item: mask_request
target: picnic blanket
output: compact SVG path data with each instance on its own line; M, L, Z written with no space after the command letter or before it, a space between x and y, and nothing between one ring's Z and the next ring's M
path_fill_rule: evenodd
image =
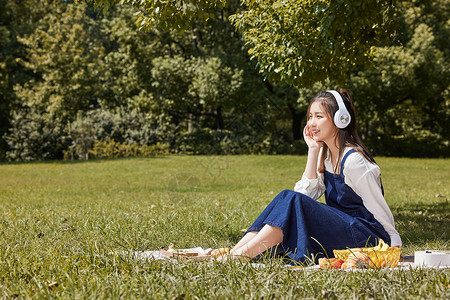
M185 259L205 261L206 260L214 260L208 255L211 251L211 248L204 249L200 247L193 247L195 248L179 249L181 253L195 253L198 255L172 255L165 250L147 251L120 251L122 254L131 255L133 259L144 260L166 260L175 263ZM417 264L412 261L401 261L396 268L385 268L383 269L396 270L411 270L423 268L433 268L441 270L450 269L450 265L438 266L429 266L422 264ZM301 266L286 265L286 267L292 270L318 270L320 269L319 265ZM359 268L355 269L338 269L346 272L353 271L358 271L377 270L375 269L364 269ZM250 262L251 265L256 268L261 268L265 267L264 263L256 262Z

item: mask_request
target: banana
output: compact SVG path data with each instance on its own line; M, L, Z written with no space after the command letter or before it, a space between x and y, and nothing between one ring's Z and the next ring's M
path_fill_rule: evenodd
M383 251L383 252L388 250L389 249L389 245L386 243L384 243L382 247L379 251Z

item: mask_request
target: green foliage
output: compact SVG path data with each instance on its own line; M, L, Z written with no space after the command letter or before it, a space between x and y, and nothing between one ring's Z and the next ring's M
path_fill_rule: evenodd
M333 43L337 48L329 52L326 47L307 46L307 53L317 53L316 59L324 63L327 57L339 60L345 58L344 47L349 47L348 61L341 65L347 71L344 85L336 85L337 77L323 69L322 75L329 75L333 79L298 89L288 85L280 85L258 73L257 60L250 60L246 38L236 31L228 17L249 15L262 18L259 26L275 17L273 26L267 25L267 31L251 31L273 39L279 56L288 48L278 47L285 37L311 25L324 21L313 14L324 16L344 5L340 17L362 9L356 4L335 1L323 11L313 7L312 12L305 9L314 3L322 5L325 1L270 2L264 1L254 2L246 12L238 1L228 1L226 7L212 5L207 9L214 14L214 18L186 23L188 30L140 30L136 22L141 11L129 5L116 5L101 13L83 2L38 0L14 1L0 0L2 5L0 29L0 158L32 160L63 157L63 150L72 149L74 157L86 159L95 142L110 139L122 144L153 145L158 142L169 145L171 153L271 153L305 153L302 134L308 102L319 90L346 87L354 97L357 109L360 132L368 145L376 155L445 157L449 155L450 102L448 1L421 0L397 2L393 11L385 2L366 2L359 5L374 8L365 15L371 18L353 18L351 24L382 23L380 12L385 9L395 13L393 22L398 25L389 41L381 40L389 22L371 29L360 25L362 32L355 30L362 39L371 40L364 32L372 30L374 44L379 37L381 42L371 49L372 65L363 64L365 53L354 67L351 53L363 53L369 44ZM328 35L337 37L352 25L334 26L324 22L325 31L314 30L307 36L292 36L293 42L316 36L320 42ZM32 128L57 128L61 135L58 139L49 133L27 144L17 137L31 135ZM289 76L286 68L277 75ZM12 121L19 115L25 122ZM284 12L295 15L282 18ZM179 5L174 2L166 2L168 6ZM294 3L308 3L295 8ZM299 47L296 57L303 57ZM271 45L260 49L270 51ZM137 7L145 2L133 2ZM346 22L338 18L331 22ZM268 8L258 13L257 8ZM267 14L275 8L276 14ZM303 15L308 16L295 23Z
M41 160L58 159L62 158L62 151L68 145L69 141L67 138L64 126L59 119L52 117L47 114L42 114L34 110L27 111L22 110L17 112L13 112L11 120L11 127L4 137L9 146L9 151L5 153L9 160L16 161L24 161Z
M76 5L59 1L46 0L43 5L47 10L43 18L36 20L32 34L20 35L18 39L25 49L27 54L20 62L34 76L24 84L15 86L15 94L23 105L36 108L57 116L68 122L75 119L79 111L87 111L93 107L112 108L127 104L134 105L138 107L145 106L145 99L151 97L148 92L151 60L156 52L148 35L136 29L134 12L128 8L121 9L123 16L113 10L108 12L108 17L95 14L83 3Z
M170 137L171 127L166 123L156 123L150 116L140 112L136 109L130 110L120 108L115 111L97 110L90 111L85 114L79 114L76 120L70 124L68 137L72 140L72 144L64 154L65 158L76 159L89 159L91 154L98 158L115 157L126 157L131 156L134 152L138 156L154 155L151 153L158 153L158 149L165 150L159 143L170 143ZM133 147L127 150L128 145Z
M107 139L104 141L94 141L92 148L89 152L91 158L116 158L139 157L147 157L165 155L169 154L169 149L168 145L162 144L158 142L152 145L140 145L137 143L128 144L130 143L120 143L115 141L111 139ZM69 159L67 151L64 158Z
M253 58L257 58L261 73L274 81L281 81L301 87L307 87L316 82L331 78L338 81L343 81L350 66L367 62L372 57L371 48L390 34L393 9L391 1L331 1L327 0L305 1L250 1L241 1L248 8L231 16L233 23L243 33L245 41L250 45L249 53ZM141 27L149 29L160 28L164 30L186 30L215 17L215 12L225 7L228 1L186 1L88 0L98 6L110 7L115 3L130 4L139 8L143 12L138 21Z
M70 124L69 129L69 135L72 141L72 144L69 151L64 152L64 158L67 159L70 152L70 157L73 161L74 157L81 159L89 160L89 153L96 138L95 123L92 123L92 120L88 118L82 118L78 117L75 121Z
M284 137L277 134L252 134L252 129L248 128L248 132L241 131L237 133L229 130L196 129L191 132L181 134L173 146L173 151L179 153L202 155L219 155L242 154L277 154L281 153L288 154L292 154L305 153L307 149L303 142L290 142Z
M370 146L378 153L386 155L411 156L433 156L437 154L445 156L450 155L450 146L448 142L450 135L450 100L449 96L450 84L450 61L447 37L450 32L447 19L440 16L449 14L449 4L445 1L414 1L414 3L406 2L402 3L402 12L399 16L399 21L405 29L399 40L394 45L376 48L373 67L369 69L360 68L351 73L348 80L350 89L357 100L355 104L361 121L362 132Z
M257 1L249 0L242 2L249 8L231 17L232 21L243 34L249 48L248 52L252 58L257 59L260 71L271 80L284 82L300 87L309 87L317 81L323 81L328 78L338 82L343 82L350 67L354 65L366 64L373 55L372 48L390 33L391 20L390 16L394 10L390 1L332 1L328 0L306 1Z
M20 160L24 161L37 160L60 159L64 157L70 159L89 159L92 150L96 157L105 157L110 154L100 149L105 141L114 141L120 149L120 157L130 156L134 150L126 151L127 145L132 145L137 152L138 156L150 156L156 154L163 154L166 149L166 144L172 141L173 128L161 117L159 123L149 115L140 112L135 109L131 110L120 108L115 111L97 110L90 111L85 114L79 114L76 119L67 126L58 119L53 117L49 114L42 114L34 110L28 112L24 110L14 113L11 121L12 125L9 131L4 137L11 149L6 153L9 160ZM94 150L96 141L99 149Z
M32 30L31 21L42 16L42 11L38 5L34 5L34 0L13 1L7 0L0 0L0 34L0 160L5 159L5 151L7 148L7 144L5 140L1 138L8 130L10 126L10 118L11 112L15 110L18 101L13 88L17 84L23 84L31 75L17 62L26 55L17 40L16 34L29 34ZM29 10L29 6L34 7L35 16Z
M174 58L160 57L153 60L153 67L152 71L154 94L155 99L162 108L172 112L178 117L191 118L191 123L193 118L201 118L205 116L211 116L215 119L216 127L220 129L224 129L224 122L222 112L224 108L230 109L238 91L242 83L242 75L243 71L236 68L234 69L224 65L219 58L212 57L206 58L195 58L185 59L180 56L175 56Z
M104 108L113 109L119 106L128 105L141 109L149 109L152 101L151 84L151 77L152 61L155 56L159 56L164 50L164 45L158 37L138 30L135 23L136 19L136 10L126 6L115 9L111 9L105 15L100 18L102 22L96 22L96 27L98 25L101 36L95 37L101 39L105 48L105 54L103 63L105 67L99 75L97 90L101 91L102 97L98 99L100 106Z
M94 20L86 14L86 5L80 5L66 4L61 1L46 0L43 4L47 11L43 18L37 21L32 34L18 37L19 41L27 48L27 57L20 62L35 76L25 84L16 86L16 95L23 104L57 116L65 121L71 121L79 110L86 110L101 97L101 89L97 88L99 74L102 70L104 51L99 39L95 39L95 32Z
M188 29L195 23L199 21L207 22L208 20L213 19L215 10L225 7L229 1L221 0L217 0L213 1L209 0L153 0L85 0L88 2L93 2L97 8L103 6L106 10L116 3L125 4L129 4L139 8L143 12L137 21L141 28L160 28L164 30L170 30L174 29L182 31Z

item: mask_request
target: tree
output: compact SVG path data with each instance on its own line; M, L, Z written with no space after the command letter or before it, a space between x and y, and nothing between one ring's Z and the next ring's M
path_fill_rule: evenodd
M218 9L223 8L227 6L228 1L224 0L138 0L86 0L87 2L94 3L96 8L101 7L108 9L115 3L126 4L132 5L140 9L142 13L138 21L141 27L151 29L156 27L165 30L171 30L173 29L182 31L191 28L192 24L202 21L205 22L215 17L214 13Z
M450 29L447 25L450 11L448 1L415 0L400 3L398 18L401 26L398 37L391 45L376 48L372 68L361 68L353 70L349 76L348 84L356 100L355 106L360 113L362 132L366 140L376 153L385 155L408 156L449 156L450 121L450 66L448 37Z
M289 82L289 74L283 70L284 79L271 77L258 71L258 59L251 60L252 48L230 22L230 16L238 17L247 13L238 0L228 1L226 7L210 9L214 16L206 20L192 20L184 30L161 30L156 18L150 30L139 30L137 9L129 5L115 6L102 13L83 3L75 5L72 1L0 0L7 9L1 12L0 35L0 84L2 124L11 128L4 137L9 147L7 155L11 159L39 159L60 158L70 144L77 140L72 146L91 145L96 140L113 139L115 143L143 145L162 143L171 145L171 151L203 154L224 153L303 153L301 140L308 101L321 89L338 88L344 81L354 96L365 141L376 154L410 156L444 156L448 153L449 119L449 53L448 0L416 0L396 3L395 23L399 25L394 36L372 48L372 59L364 58L355 65L347 63L348 74L338 82L336 72L323 82L300 88L277 82ZM281 14L290 3L271 1L282 6L273 11ZM266 35L272 34L276 39L286 32L269 30ZM22 4L31 8L21 16ZM268 0L251 5L268 5Z
M276 1L259 1L247 0L240 5L230 1L229 6L235 7L229 18L240 32L247 45L246 50L251 58L257 61L256 65L265 80L265 87L271 96L279 105L288 107L292 118L292 133L295 140L301 139L301 123L306 107L296 104L295 91L288 88L273 88L279 82L299 88L310 88L315 82L330 79L338 83L343 83L350 68L356 65L367 65L373 57L373 47L384 41L391 33L394 8L389 1L332 1L328 0ZM189 28L196 34L200 32L202 27L211 28L220 23L212 21L224 16L219 14L221 2L217 2L218 6L201 5L202 1L189 1L191 10L180 9L184 1L165 1L165 11L160 12L160 1L135 1L89 0L99 6L109 7L115 3L130 3L142 10L144 15L140 18L140 27L182 31ZM192 19L193 11L209 13L209 16ZM199 37L216 38L215 29L206 34ZM183 26L179 26L180 18L184 18Z
M190 122L189 131L192 131L192 122L194 118L198 120L205 116L212 116L215 121L215 128L224 129L224 118L222 109L225 108L231 109L231 102L242 83L242 70L231 68L222 64L221 59L213 57L184 59L180 55L173 58L161 57L153 60L154 67L152 71L155 101L167 103L165 108L174 115L177 119L181 118L186 119Z
M17 97L21 100L24 106L33 107L38 110L57 117L64 123L74 119L79 110L84 110L93 105L98 105L102 98L102 89L98 88L103 70L105 50L100 40L95 38L99 33L93 32L99 28L94 25L94 20L86 12L86 5L75 5L56 0L47 0L40 4L48 10L44 16L36 21L34 31L30 34L18 37L19 42L27 48L27 56L20 61L24 67L35 75L25 85L17 85L15 89Z
M4 152L6 148L6 143L3 137L10 125L10 114L20 103L17 98L14 91L14 86L25 82L33 75L17 62L24 57L26 52L23 46L17 40L17 35L23 35L31 33L33 29L32 24L36 19L40 19L43 15L43 11L40 6L34 7L33 12L28 8L33 6L34 0L13 1L7 0L0 0L0 35L0 161L4 156Z
M260 72L274 82L283 82L299 87L309 87L314 83L329 78L337 82L344 82L346 74L351 66L367 63L373 57L372 48L392 33L392 16L394 10L390 0L376 0L364 1L300 0L294 1L272 0L257 1L253 0L245 0L241 3L247 8L230 17L234 25L241 31L248 46L251 57L257 59ZM144 13L140 20L144 27L153 27L158 26L164 29L185 29L193 25L192 19L207 21L212 15L211 10L225 3L221 1L163 1L151 1L87 0L107 7L115 3L130 3L142 9Z
M393 9L389 1L359 1L355 0L347 1L318 0L314 1L261 1L246 0L242 2L249 8L233 16L232 21L243 34L245 40L249 47L249 53L253 58L257 59L260 70L264 75L276 82L281 81L299 87L309 87L317 81L323 81L328 78L338 83L342 83L351 66L365 64L373 57L372 48L379 43L391 33L391 16Z

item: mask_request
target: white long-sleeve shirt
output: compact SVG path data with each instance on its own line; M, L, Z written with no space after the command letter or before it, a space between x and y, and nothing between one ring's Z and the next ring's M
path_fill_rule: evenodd
M345 184L349 186L362 200L364 205L368 211L372 213L375 218L383 227L389 235L391 239L391 246L401 246L402 244L400 236L396 230L393 216L385 200L381 189L380 168L376 164L369 161L358 151L349 155L344 165L343 174L345 177ZM317 172L317 179L309 179L303 176L301 180L296 183L294 190L310 197L316 200L320 198L325 191L324 177L323 173ZM324 163L326 170L333 174L333 168L329 154ZM352 148L348 147L344 151L343 155ZM321 151L318 158L320 158L322 153Z

